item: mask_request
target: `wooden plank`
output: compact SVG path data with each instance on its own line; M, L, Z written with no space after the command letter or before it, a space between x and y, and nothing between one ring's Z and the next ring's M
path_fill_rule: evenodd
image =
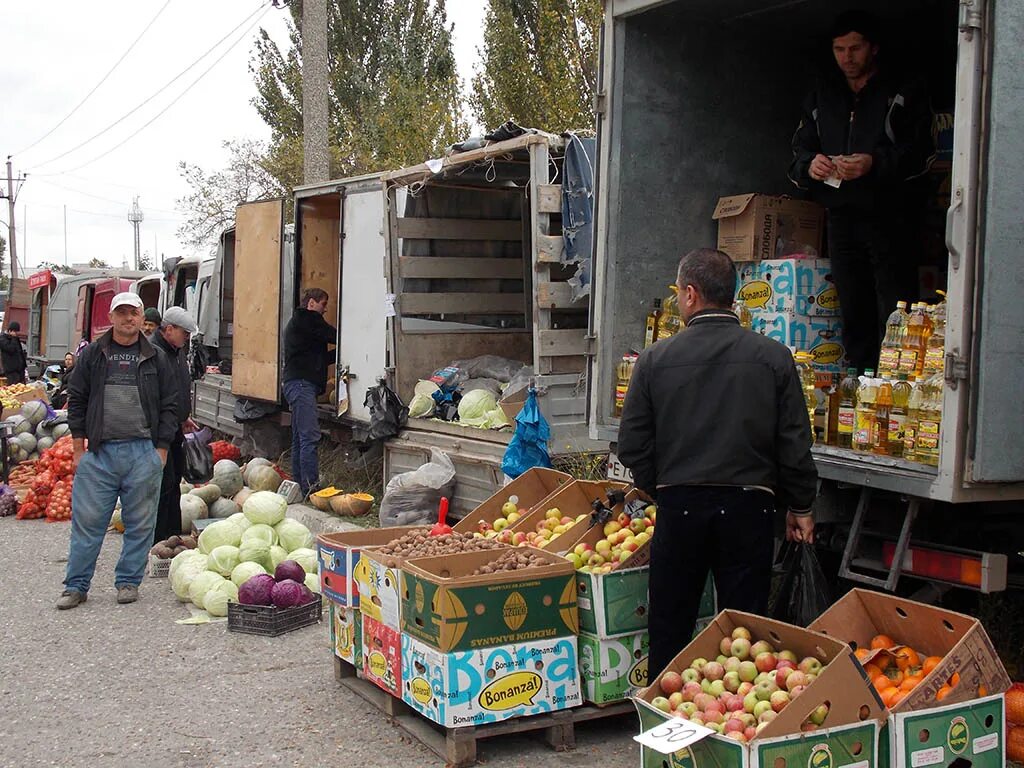
M445 314L522 314L525 310L524 295L520 293L410 293L406 292L398 299L402 315Z
M300 268L298 291L300 297L303 291L313 288L319 288L327 292L330 298L328 321L334 324L331 318L335 316L339 303L337 294L340 259L340 213L338 196L334 196L335 208L328 208L323 205L304 207L301 212L301 231L299 260Z
M521 279L523 275L523 264L521 259L501 258L399 256L401 276L405 278L452 278L475 279Z
M582 355L586 353L587 346L584 336L586 331L582 329L537 330L538 347L537 352L538 357L551 356L559 356Z
M576 308L587 309L586 297L581 297L579 301L572 301L572 286L564 282L553 283L549 282L538 282L537 291L537 300L540 307L546 309L572 309Z
M474 240L522 241L521 219L462 219L440 218L420 218L404 217L397 220L398 237L406 239Z
M538 184L538 212L543 213L560 213L562 209L561 202L562 192L562 188L560 184Z
M564 249L564 244L562 236L537 235L537 261L541 263L560 263Z

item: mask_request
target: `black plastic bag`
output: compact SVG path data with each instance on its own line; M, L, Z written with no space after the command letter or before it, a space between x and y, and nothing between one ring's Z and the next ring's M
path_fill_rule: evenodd
M368 389L364 401L364 407L370 408L370 425L366 438L368 440L386 439L397 434L407 421L409 410L394 391L389 388L385 383L381 382L377 386Z
M782 545L774 571L783 575L781 585L770 608L770 614L773 618L792 624L805 627L819 617L832 604L828 584L812 544L788 541Z
M183 471L183 476L186 481L193 484L204 483L210 480L213 474L213 460L212 453L209 447L194 439L185 439L184 444L184 451L185 459Z

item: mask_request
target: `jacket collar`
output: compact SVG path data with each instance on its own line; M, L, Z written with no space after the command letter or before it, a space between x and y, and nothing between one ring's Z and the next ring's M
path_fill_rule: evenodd
M687 327L702 324L721 323L739 325L739 319L736 314L727 309L721 309L714 308L701 310L690 317L689 321L685 322Z
M138 340L140 347L140 361L153 357L156 353L153 346L140 330ZM112 328L98 338L97 342L105 356L109 354L110 345L112 341Z
M174 347L166 341L160 332L160 328L155 329L150 337L142 336L141 338L145 339L155 347L159 348L172 357L177 357L180 350Z

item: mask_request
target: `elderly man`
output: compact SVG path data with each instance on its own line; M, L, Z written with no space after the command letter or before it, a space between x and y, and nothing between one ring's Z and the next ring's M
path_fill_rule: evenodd
M112 298L110 313L112 328L81 352L69 388L68 421L73 440L75 473L72 491L73 514L64 592L56 603L59 610L74 608L86 600L103 539L119 497L125 529L121 553L113 574L119 604L136 602L152 541L163 464L177 428L177 377L165 355L142 336L143 304L135 293L123 292Z
M155 543L182 532L180 508L180 485L184 469L184 435L195 430L196 426L190 417L191 405L191 379L187 358L190 335L197 331L197 325L189 313L181 307L174 306L167 309L160 321L159 329L150 337L151 344L165 354L174 372L177 397L177 412L178 426L168 451L162 477L156 524L153 537Z
M158 327L160 327L162 320L160 312L155 308L151 307L145 309L144 314L143 327L142 332L148 339Z

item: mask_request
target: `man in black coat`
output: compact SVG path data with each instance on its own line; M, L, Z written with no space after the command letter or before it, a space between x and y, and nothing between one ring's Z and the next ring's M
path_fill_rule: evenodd
M17 334L20 330L20 322L12 321L9 326L7 331L0 335L0 365L2 365L3 375L7 384L24 383L26 379L27 359L25 351L21 341Z

